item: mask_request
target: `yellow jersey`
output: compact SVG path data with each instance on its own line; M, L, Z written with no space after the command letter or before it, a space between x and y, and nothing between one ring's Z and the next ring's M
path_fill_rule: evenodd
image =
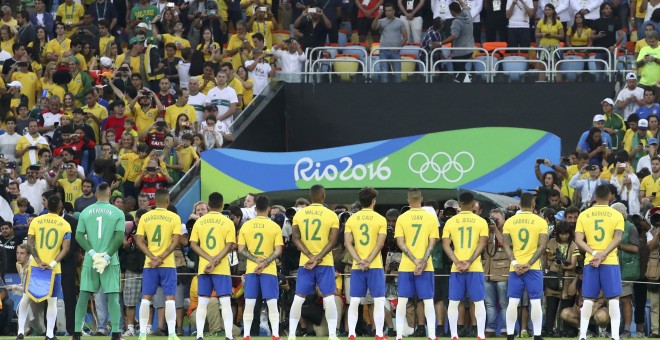
M28 97L28 107L31 108L35 106L36 101L37 93L40 89L40 84L39 79L34 72L29 72L23 73L19 71L12 74L12 81L19 81L22 85L21 89L21 93Z
M238 244L246 246L249 252L259 259L264 259L270 256L274 251L276 246L283 246L283 240L281 228L274 222L268 218L263 216L259 216L248 221L241 226L238 238ZM277 275L275 261L273 261L261 272L264 274ZM246 274L254 273L257 264L247 259Z
M21 175L25 175L28 167L32 164L30 157L31 150L27 150L21 157L22 162L21 171ZM21 151L27 148L33 144L28 140L26 136L22 136L18 141L16 147L16 151ZM48 149L51 147L45 143L39 143L35 145L40 149ZM36 160L35 164L39 162L38 150L34 150L36 154L35 156Z
M483 218L469 211L463 211L450 219L444 226L442 239L451 239L454 246L454 254L459 261L466 261L470 259L474 253L481 237L489 237L488 224ZM483 272L481 260L481 256L478 256L468 269L469 272ZM451 270L451 272L458 272L454 263Z
M403 237L406 245L412 254L418 259L422 259L427 248L430 242L430 238L439 238L439 229L437 217L429 212L421 208L413 208L398 217L396 224L394 238ZM407 256L403 255L401 261L399 268L399 272L414 272L417 266ZM427 265L424 271L434 271L431 256L427 261Z
M190 42L186 39L182 37L178 37L170 34L162 34L163 42L163 46L167 45L168 43L172 43L176 45L175 57L180 58L182 58L181 51L181 49L186 48L191 48L191 46ZM166 57L165 52L164 50L163 55L163 57Z
M53 39L47 42L45 46L45 53L53 53L58 54L58 63L62 61L62 56L63 52L70 50L70 46L71 40L68 37L61 41L61 42L56 39Z
M585 242L593 249L598 252L605 250L612 240L616 230L624 231L624 220L622 214L609 206L601 205L595 205L580 214L578 218L575 232L584 234ZM608 265L618 265L617 249L616 248L600 263ZM585 256L585 264L589 263L594 256L588 252Z
M135 110L134 113L136 124L138 134L139 134L146 130L150 128L153 123L155 122L155 118L158 114L158 110L154 108L148 107L145 113L140 105L136 102L134 105Z
M153 255L157 256L164 253L168 247L172 244L173 235L181 235L182 225L180 217L176 214L168 210L161 208L157 208L144 214L140 220L136 234L144 236L149 250ZM171 252L162 262L159 268L175 268L174 256ZM146 256L145 261L144 268L149 268L150 259Z
M106 108L102 105L97 102L92 109L87 105L83 106L82 109L85 112L91 113L102 121L108 117L108 112ZM98 124L93 119L89 118L84 122L91 126L94 131L95 135L95 141L97 145L100 144L100 128Z
M197 220L194 224L189 241L198 243L201 249L210 255L215 256L225 247L227 243L236 243L236 238L235 227L232 221L219 212L211 211ZM231 275L228 256L225 256L217 266L213 270L210 274L227 275ZM209 262L200 255L199 259L198 274L205 274L204 271Z
M182 148L179 152L179 157L180 163L183 167L183 168L182 172L186 173L192 166L194 162L195 161L199 158L196 152L194 147L192 145L185 148Z
M0 46L2 49L3 50L7 52L13 57L13 49L12 47L15 42L15 38L11 38L5 41L0 41Z
M41 83L41 88L48 91L47 97L49 98L53 96L57 96L61 100L63 99L66 92L63 87L59 85L54 83L50 83L50 84L44 79L46 78L41 78L40 85Z
M272 31L275 30L272 21L266 20L263 22L258 22L255 20L252 27L252 33L261 33L264 37L264 41L267 48L270 49L272 48Z
M72 231L69 223L60 216L52 213L48 213L37 217L29 224L28 235L33 235L35 243L34 247L41 261L48 264L55 260L61 250L62 244L65 239L70 239ZM52 271L56 274L61 273L61 266L59 262ZM31 257L31 266L40 266L33 257Z
M302 242L313 255L318 255L328 242L330 233L332 228L339 229L339 222L338 217L335 212L327 208L320 204L315 203L297 212L293 221L293 226L299 228ZM318 265L325 266L334 266L332 251L328 253ZM299 264L302 267L309 259L305 254L301 254Z
M204 94L205 95L207 95L210 90L216 86L214 82L212 81L208 81L204 87L204 83L205 81L202 74L196 77L199 79L200 92Z
M369 208L364 208L351 216L347 221L345 225L345 229L344 233L351 233L353 237L355 250L361 259L367 259L377 245L379 235L387 235L387 220L381 215ZM379 268L383 268L382 257L378 254L369 265L369 269ZM353 261L352 269L358 269L357 263Z
M146 162L147 158L140 158L139 154L133 153L126 153L119 156L119 160L123 163L120 164L126 164L124 167L125 172L124 177L124 181L135 182L142 171Z
M545 220L531 212L525 211L513 216L506 221L503 228L503 234L509 234L511 237L514 256L515 260L521 264L528 263L538 249L540 236L542 234L548 234L548 226ZM537 259L530 267L531 270L541 270L541 260ZM515 271L514 267L510 266L510 271Z
M164 118L169 125L173 131L176 127L177 118L181 114L185 114L188 118L192 125L197 121L197 117L196 112L193 106L187 104L181 107L180 107L175 104L166 108Z
M107 52L107 47L109 43L115 40L115 38L114 37L110 35L111 36L103 36L99 38L99 50L97 53L101 55L105 55L108 51Z
M57 180L59 184L64 190L65 196L64 201L70 203L74 205L76 199L82 196L82 179L77 178L73 181L71 181L67 178Z
M75 24L81 21L85 11L83 5L78 3L74 3L70 6L65 3L61 3L57 8L56 16L61 17L64 24ZM70 36L78 30L73 27L69 29L66 28L65 34L67 38L72 37Z
M140 68L141 64L140 62L141 60L139 55L137 56L129 56L129 60L128 63L132 73L140 74ZM119 68L125 62L126 54L126 53L119 55L116 57L115 64L115 68Z
M233 34L230 38L228 42L227 49L230 50L238 49L239 47L243 46L244 42L239 39L238 34ZM242 64L241 59L240 52L238 52L232 56L232 60L231 62L234 70L237 70ZM252 35L251 33L246 33L244 36L245 40L253 47Z
M645 191L645 196L651 196L656 193L652 202L654 206L660 205L660 176L658 179L654 179L652 174L647 176L641 181L639 191Z

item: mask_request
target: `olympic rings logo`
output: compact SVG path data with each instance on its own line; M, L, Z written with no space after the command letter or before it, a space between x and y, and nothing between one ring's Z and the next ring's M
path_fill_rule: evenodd
M474 156L470 153L466 151L461 151L452 158L448 153L442 152L438 152L429 158L425 153L419 152L415 152L409 157L408 164L410 170L414 173L418 174L423 181L427 183L435 183L441 178L450 183L455 183L461 180L465 174L469 172L474 168L475 162Z

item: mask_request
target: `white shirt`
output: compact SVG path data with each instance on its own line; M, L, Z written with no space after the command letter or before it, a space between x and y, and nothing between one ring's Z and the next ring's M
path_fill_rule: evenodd
M622 200L626 200L628 203L628 214L639 214L640 210L640 206L639 195L640 184L639 180L635 174L632 173L627 175L631 182L631 188L630 190L625 186L621 183L619 183L617 176L613 175L610 182L612 184L617 188L617 191ZM623 177L621 181L623 181Z
M281 61L282 73L302 73L302 65L301 63L305 61L305 54L299 54L296 52L292 54L287 50L278 50L276 46L273 46L272 53Z
M206 101L207 96L201 92L197 93L199 94L194 95L190 94L188 100L188 105L194 106L192 107L195 108L197 118L197 122L200 123L204 121L203 110L203 106Z
M241 208L243 214L242 221L243 222L245 222L254 218L257 216L255 207L250 207L252 208Z
M652 172L651 165L651 156L649 155L645 155L639 159L636 170L639 172L640 171L645 168L649 170L649 172Z
M550 3L554 6L558 16L558 20L562 22L569 22L573 19L570 14L569 10L570 4L570 0L541 0L539 4L539 17L543 19L543 10L546 4ZM564 26L564 31L566 32L568 28Z
M627 99L631 97L635 97L639 100L642 100L644 95L644 91L641 87L637 86L634 90L630 90L626 85L619 93L616 100L617 102L620 101L624 102ZM639 107L636 101L628 103L625 107L622 115L624 120L627 120L630 115L636 112Z
M35 213L39 213L43 211L44 207L42 203L42 194L48 190L48 186L47 182L43 179L39 179L32 186L28 180L19 185L20 192L22 197L26 198L34 209Z
M524 8L521 2L524 1L528 8L533 8L533 0L518 0L515 5L515 7L511 16L509 19L509 23L508 28L529 28L529 17ZM508 1L506 6L507 12L513 5L513 1Z
M587 9L589 12L584 16L586 20L595 20L600 18L600 6L603 1L601 0L570 0L570 5L572 13L576 13L583 9Z
M190 79L189 71L191 64L191 63L180 60L177 67L179 78L180 88L188 88L189 79Z
M581 190L582 204L583 208L595 198L595 191L597 186L603 184L607 184L606 181L599 178L597 179L593 179L590 177L586 179L580 179L581 173L577 172L569 182L569 186L570 186L577 190Z
M234 89L228 86L224 87L226 88L220 89L219 87L215 87L208 92L206 102L212 103L218 107L218 118L227 112L228 112L232 103L238 104L238 100L237 95ZM230 116L225 119L222 122L229 126L233 123L233 116Z
M0 135L0 153L3 153L5 158L9 161L16 161L15 154L16 145L21 137L21 135L15 132L12 136L7 133Z
M211 149L215 148L215 141L217 140L222 147L224 140L222 134L229 134L230 132L229 127L225 123L221 122L216 122L214 132L206 131L205 132L205 128L209 125L204 121L200 126L205 142L207 149Z
M62 114L58 112L59 113L54 114L51 112L45 112L47 113L42 113L42 115L44 122L43 126L45 127L54 126L55 123L60 123L60 120L62 116ZM47 132L42 135L50 137L52 138L54 134L54 130L51 130Z
M467 2L470 7L471 16L472 16L473 23L480 23L480 14L482 10L483 6L483 0L468 0Z
M263 62L258 64L252 72L249 72L249 77L254 80L254 85L253 92L255 96L257 95L267 86L269 78L269 74L273 68L267 63ZM244 63L246 68L251 65L254 64L254 60L249 60Z
M454 19L450 12L448 7L452 0L432 0L431 3L431 7L434 19L438 17L440 17L444 20L450 19Z

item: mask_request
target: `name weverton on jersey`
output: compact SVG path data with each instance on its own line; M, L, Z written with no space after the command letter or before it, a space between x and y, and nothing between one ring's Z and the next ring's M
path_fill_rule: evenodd
M112 215L112 210L104 208L91 208L93 209L89 209L88 212L90 214L99 214Z

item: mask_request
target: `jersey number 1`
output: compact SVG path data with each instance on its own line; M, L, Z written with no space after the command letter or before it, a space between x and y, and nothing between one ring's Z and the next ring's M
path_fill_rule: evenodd
M102 216L100 216L96 218L96 219L98 223L98 239L101 239L102 237Z

